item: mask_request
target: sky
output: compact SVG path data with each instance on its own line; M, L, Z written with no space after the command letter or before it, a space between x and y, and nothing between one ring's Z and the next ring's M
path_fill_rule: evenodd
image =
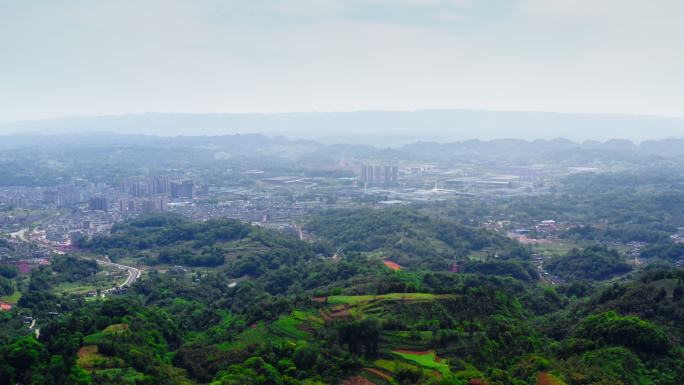
M0 122L75 116L91 116L154 112L216 113L442 109L446 108L642 114L684 117L684 0L147 0L0 0Z

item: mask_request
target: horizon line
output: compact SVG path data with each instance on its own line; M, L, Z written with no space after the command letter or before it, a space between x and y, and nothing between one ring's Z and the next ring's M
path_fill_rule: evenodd
M0 121L0 125L6 125L26 123L78 119L117 118L135 116L160 115L175 115L198 116L204 115L223 116L237 115L244 116L275 116L279 115L332 114L375 113L405 113L428 112L445 112L450 111L473 112L508 113L528 113L558 115L614 116L668 119L684 120L684 116L635 113L611 112L567 112L536 110L479 109L473 108L421 108L417 109L370 109L348 110L332 110L320 111L316 110L306 111L271 112L162 112L156 111L119 113L95 115L68 115L60 117L49 117L4 121Z

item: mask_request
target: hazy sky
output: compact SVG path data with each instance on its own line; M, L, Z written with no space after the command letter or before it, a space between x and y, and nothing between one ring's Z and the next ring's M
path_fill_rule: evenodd
M0 0L0 121L69 116L153 112L267 112L445 108L635 113L684 116L684 0L179 0Z

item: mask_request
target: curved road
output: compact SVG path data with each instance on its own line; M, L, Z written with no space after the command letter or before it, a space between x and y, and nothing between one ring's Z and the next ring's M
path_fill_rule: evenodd
M140 269L130 266L120 264L101 260L94 258L87 258L93 260L102 265L114 267L128 272L128 276L125 282L120 285L117 285L111 288L104 291L104 293L110 292L118 288L126 287L131 285L140 277L141 273Z
M82 258L96 261L99 264L113 267L118 269L128 271L128 276L124 283L120 284L108 289L104 290L103 293L108 293L120 288L129 286L139 279L141 274L141 270L137 268L100 259L93 257L88 257L82 256ZM34 237L26 237L26 233L28 232L29 228L24 228L11 234L13 237L21 239L23 241L32 241L49 248L54 252L58 254L64 254L64 251L60 250L51 243L43 239L39 240Z
M99 264L113 267L119 269L128 271L128 276L124 283L102 291L103 296L117 289L132 285L136 280L140 278L141 270L134 267L106 261L92 257L82 257L82 258L96 261ZM32 241L49 248L54 252L58 254L64 254L64 252L58 249L49 242L40 242L34 239L27 238L26 235L29 229L27 227L10 234L13 238L17 238L25 242ZM33 332L36 339L40 338L40 329L36 327L36 319L34 318L28 328Z

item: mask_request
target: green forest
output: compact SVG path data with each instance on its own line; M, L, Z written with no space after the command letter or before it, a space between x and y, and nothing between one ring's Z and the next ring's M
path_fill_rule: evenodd
M532 250L507 237L409 207L378 210L340 209L313 215L303 228L315 238L307 241L253 225L227 219L194 222L177 215L145 215L115 226L111 235L81 242L76 253L56 258L51 265L34 270L26 281L15 281L16 271L3 269L0 289L7 293L22 288L17 308L0 314L0 371L2 384L369 384L574 384L684 384L684 270L657 267L634 272L617 251L605 246L575 248L550 260L546 267L569 283L546 285L532 263ZM96 253L145 267L145 275L124 293L90 299L53 291L56 286L98 275L99 264L79 257L80 253ZM17 314L40 320L40 334L28 331ZM629 273L631 279L605 281ZM671 251L652 248L648 252L663 254Z

